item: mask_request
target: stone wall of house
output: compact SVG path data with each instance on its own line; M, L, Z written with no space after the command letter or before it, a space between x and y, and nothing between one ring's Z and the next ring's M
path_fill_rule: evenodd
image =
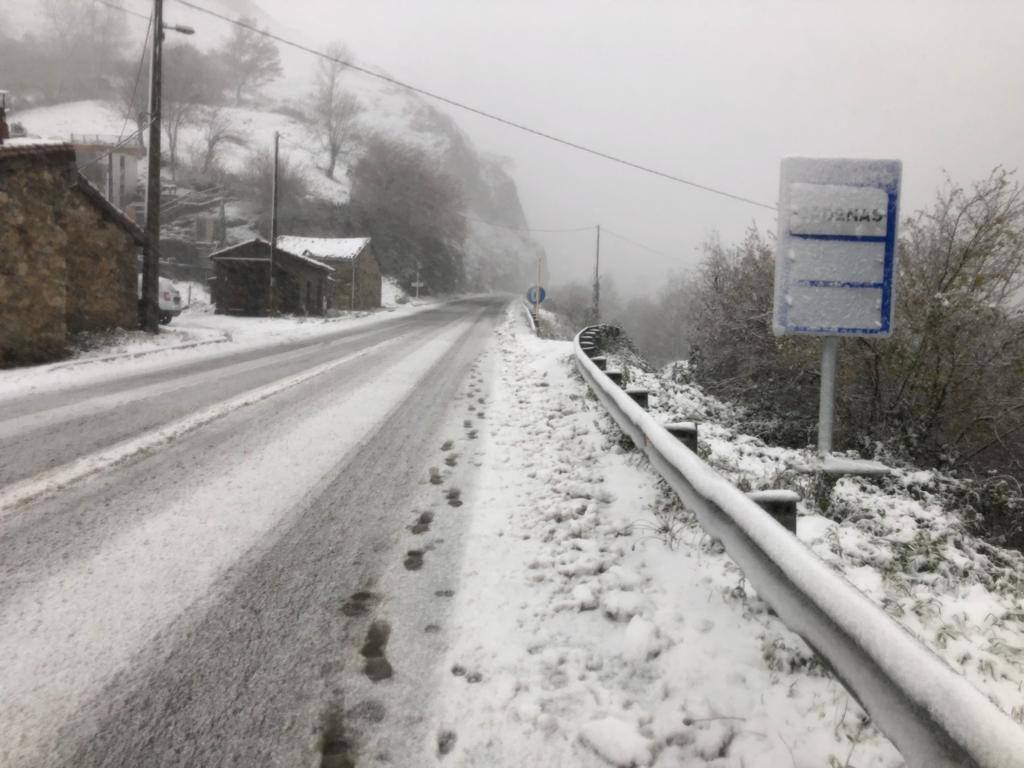
M375 309L381 307L382 277L378 263L372 252L368 250L359 256L357 263L356 309Z
M69 238L66 254L68 291L66 303L68 332L95 331L115 328L134 329L138 327L138 309L137 246L132 236L122 227L112 222L76 186L61 211L60 222Z
M57 215L76 179L73 153L68 151L43 155L27 154L3 158L3 166L0 170L0 366L35 363L56 359L65 354L67 330L65 318L67 275L65 256L69 237L57 221ZM61 162L55 162L54 154L58 154Z
M371 252L365 251L356 259L356 277L355 310L375 309L381 307L381 274L375 258ZM352 273L351 262L336 260L323 260L335 270L331 275L329 308L348 311L352 299L351 292L351 277Z
M211 282L212 296L217 312L233 314L261 315L266 313L267 284L267 272L269 260L269 245L263 241L250 241L219 252L230 257L215 260L215 279ZM327 289L327 273L305 260L278 250L274 266L274 311L281 314L322 315Z
M132 234L96 191L80 185L74 153L67 145L11 145L0 146L0 366L45 362L66 355L69 332L137 327L137 240L142 233Z
M275 264L275 307L277 312L287 314L310 315L322 315L327 284L327 273L299 259L280 258Z
M260 316L267 314L268 278L269 262L250 262L218 261L215 265L215 277L209 284L211 288L211 299L218 313Z

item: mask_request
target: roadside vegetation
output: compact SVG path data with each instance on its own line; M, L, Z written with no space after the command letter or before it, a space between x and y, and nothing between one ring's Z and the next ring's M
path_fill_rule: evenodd
M895 463L939 470L945 479L936 487L971 530L997 544L1024 551L1024 198L1024 189L1012 172L998 167L986 178L966 187L948 180L927 209L913 213L902 224L897 257L895 331L889 339L850 338L841 344L837 408L837 448ZM636 298L626 303L603 300L603 319L621 324L642 354L659 366L683 359L672 370L679 383L692 383L721 399L737 405L734 427L774 445L797 448L814 443L817 423L820 342L817 338L777 337L771 331L775 250L773 237L752 228L740 243L728 245L714 238L704 245L704 258L695 273L671 279L655 299ZM590 291L581 287L555 292L568 307L559 307L578 327L589 320Z

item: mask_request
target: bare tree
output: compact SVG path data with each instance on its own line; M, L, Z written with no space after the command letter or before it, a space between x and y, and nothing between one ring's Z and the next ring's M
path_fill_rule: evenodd
M216 58L203 53L190 44L176 44L164 47L163 96L161 122L167 142L172 178L176 177L178 154L182 129L196 121L202 113L204 105L214 104L223 90L223 78Z
M112 82L115 94L123 117L134 122L139 139L139 144L143 142L145 132L148 108L148 77L145 65L140 68L139 63L125 59L118 66Z
M365 151L351 171L352 188L349 208L358 226L374 238L375 249L384 272L397 277L407 284L413 279L417 262L421 265L421 277L436 290L457 290L463 285L465 277L462 251L467 231L466 219L461 215L466 203L459 180L444 173L436 161L417 148L375 136L368 143Z
M247 146L247 139L243 133L235 129L228 115L222 106L216 105L203 108L197 118L197 123L201 126L200 157L199 169L201 174L208 175L217 168L220 152L226 144L242 147Z
M252 152L246 165L246 171L243 177L247 194L259 207L259 229L265 236L269 236L274 173L274 154L268 147L259 147ZM303 167L300 163L296 162L286 153L281 153L278 163L278 179L279 217L286 219L290 217L307 202L309 192Z
M220 53L224 66L227 85L234 90L234 99L236 104L241 102L244 92L258 89L279 78L283 73L279 52L275 43L269 38L252 29L235 25L231 36L226 42ZM252 27L256 27L256 20L242 16L238 21Z
M329 59L322 59L319 64L312 92L309 99L310 126L327 156L327 163L324 171L328 178L333 179L338 157L350 148L359 131L357 118L364 108L355 96L342 89L341 77L344 66L337 62L350 60L352 54L343 46L334 43L328 50Z
M52 53L44 58L42 69L36 73L48 99L85 98L101 95L106 88L107 78L116 74L127 32L124 14L86 0L43 0L40 5L43 26L41 43Z

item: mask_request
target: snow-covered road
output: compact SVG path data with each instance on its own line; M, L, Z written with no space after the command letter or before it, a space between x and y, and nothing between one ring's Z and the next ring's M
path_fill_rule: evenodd
M460 301L406 318L300 345L208 358L127 378L4 401L0 406L0 440L5 488L36 482L43 492L57 470L122 449L122 461L97 462L95 471L26 503L13 500L0 516L0 765L316 765L324 742L340 727L334 714L361 704L375 718L383 708L369 681L365 700L354 700L364 678L359 650L371 618L388 622L394 641L411 632L419 642L401 661L405 686L443 650L440 628L450 599L418 566L433 559L456 562L461 527L455 519L434 524L445 536L431 536L410 556L411 524L428 504L445 501L439 465L448 484L468 467L443 464L445 435L457 436L465 414L455 412L457 391L488 342L503 300ZM396 615L381 608L396 589L417 606ZM386 669L387 643L377 643L371 673ZM411 728L396 728L405 738L423 737ZM147 436L170 429L160 440L146 444Z
M657 768L850 765L893 768L903 761L845 690L749 589L734 563L708 539L593 400L572 367L570 343L536 339L526 329L521 310L498 299L472 299L261 349L171 355L110 378L84 368L78 386L48 386L0 402L0 766L447 766L455 768L653 766Z

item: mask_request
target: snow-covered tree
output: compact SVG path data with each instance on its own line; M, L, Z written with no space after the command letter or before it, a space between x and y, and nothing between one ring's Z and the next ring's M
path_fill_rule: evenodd
M164 46L163 55L162 106L161 125L166 138L172 178L176 176L181 132L184 127L193 123L203 114L203 107L217 103L223 90L223 78L217 57L204 53L194 46L185 42Z
M343 45L335 44L328 49L330 60L322 59L318 65L313 88L308 101L309 125L326 155L324 173L333 180L338 157L350 149L359 133L358 116L364 110L358 99L342 88L342 73L345 66L338 62L351 60L351 53Z
M278 49L273 40L255 31L256 20L246 17L242 17L237 20L247 26L234 25L232 33L219 53L223 64L227 86L234 91L234 103L240 103L247 92L255 91L281 77L283 70Z

